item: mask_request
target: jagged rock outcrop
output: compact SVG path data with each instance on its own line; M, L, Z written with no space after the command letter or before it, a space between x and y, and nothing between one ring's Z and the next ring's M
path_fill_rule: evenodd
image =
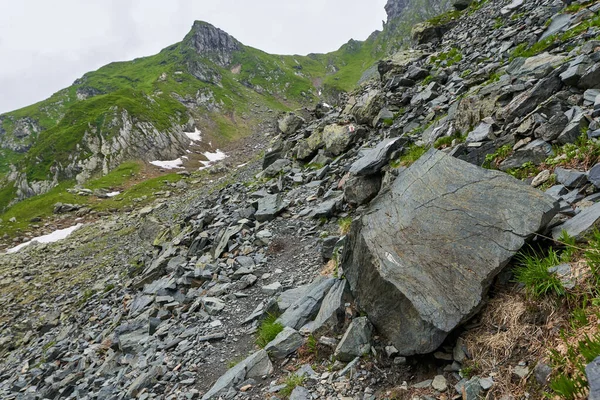
M390 339L401 355L423 354L436 350L450 332L477 312L493 279L523 245L526 238L545 227L559 209L555 200L502 173L478 168L431 149L408 169L402 172L388 191L378 197L364 216L353 225L341 262L342 267L360 308L364 310L379 332Z
M410 0L389 0L385 6L385 10L389 21L400 17L402 13L407 6Z
M195 21L191 31L184 41L186 44L191 45L200 56L208 59L221 67L228 67L232 61L232 56L233 52L240 50L242 46L240 42L224 31L208 23L201 21Z

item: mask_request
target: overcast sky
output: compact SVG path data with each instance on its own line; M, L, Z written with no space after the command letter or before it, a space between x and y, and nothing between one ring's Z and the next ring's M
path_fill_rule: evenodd
M375 30L380 30L385 16L384 6L387 0L129 0L0 0L0 113L14 110L47 98L53 93L72 84L75 79L112 61L122 61L154 54L167 46L180 41L190 29L194 20L204 20L226 31L243 43L275 54L306 54L312 52L326 52L335 50L350 39L364 40Z

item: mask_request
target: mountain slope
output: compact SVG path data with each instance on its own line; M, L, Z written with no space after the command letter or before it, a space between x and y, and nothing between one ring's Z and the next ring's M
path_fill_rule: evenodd
M432 11L447 7L447 0L415 0L411 2L390 0L388 7L389 19L383 32L376 32L364 42L352 40L335 52L304 56L272 55L244 45L225 32L205 22L196 21L185 39L153 56L109 64L76 80L73 85L56 93L48 99L23 109L0 115L0 210L19 200L45 193L61 181L70 180L82 183L99 174L106 174L127 160L175 159L185 153L190 141L184 133L201 129L204 141L220 145L246 134L259 122L271 116L270 110L282 111L322 101L337 103L338 95L355 87L361 77L379 58L402 44L407 36L405 27L430 16ZM425 8L422 2L437 5Z

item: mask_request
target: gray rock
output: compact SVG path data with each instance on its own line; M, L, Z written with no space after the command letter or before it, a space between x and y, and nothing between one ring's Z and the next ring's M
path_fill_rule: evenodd
M555 240L561 237L563 230L571 237L575 238L578 241L583 241L586 235L599 226L600 216L600 203L595 203L569 220L558 226L552 230L552 236Z
M282 212L287 208L287 204L283 200L280 194L275 194L271 195L268 195L258 200L258 209L255 215L256 220L260 222L270 221L276 218Z
M540 38L539 41L543 40L550 36L568 29L572 22L573 18L572 14L568 14L558 14L553 17L550 24Z
M278 296L277 301L278 306L279 310L283 312L289 308L293 304L297 301L305 296L309 288L309 285L304 285L296 288L290 289L285 291Z
M323 301L315 320L308 324L308 331L312 333L323 331L332 331L337 333L343 327L345 320L345 299L349 294L348 285L346 280L337 280L331 288L323 300Z
M325 146L326 152L334 156L337 156L346 151L356 138L357 134L356 128L352 125L343 126L335 124L337 125L329 125L324 128L322 136Z
M270 165L262 172L263 176L268 177L266 178L271 178L275 177L281 173L288 167L291 165L291 161L287 159L279 159L275 161Z
M278 293L282 291L283 287L281 283L279 282L274 282L274 283L264 286L261 289L262 292L268 295L273 295Z
M337 359L344 362L349 362L356 358L366 354L370 351L370 347L372 330L372 325L366 317L360 317L353 320L341 340L336 349L334 354Z
M592 167L588 173L588 179L596 188L600 188L600 164L597 164Z
M333 253L337 244L339 243L340 237L338 236L331 236L324 239L323 240L321 250L321 256L324 261L328 261L329 260L333 257Z
M406 139L399 137L401 138L386 139L381 142L374 148L363 151L362 157L353 163L350 169L350 172L357 175L369 175L377 173L389 162L389 158L392 153L402 147L406 143Z
M309 391L304 387L302 386L297 386L292 392L290 395L289 400L311 400L312 398Z
M341 206L343 202L343 195L338 195L340 196L333 197L323 201L312 210L310 214L312 218L318 219L319 218L328 218L332 217L335 213Z
M587 380L589 385L590 391L588 398L588 400L600 400L600 356L586 366L586 372Z
M493 126L492 121L482 121L473 131L469 133L467 137L466 142L480 142L486 140L494 139L493 132Z
M234 366L221 376L208 392L202 397L202 400L212 400L217 398L219 394L226 393L229 389L250 378L262 378L262 376L270 374L273 370L273 367L267 352L264 350L260 350Z
M343 254L341 264L360 308L365 311L380 333L391 340L402 356L434 351L452 330L472 316L478 309L493 278L522 246L526 238L544 227L556 213L557 205L554 199L502 173L479 168L435 150L430 150L408 169L402 171L388 192L378 197L371 205L370 210L358 221L354 223Z
M579 81L578 86L582 89L600 89L600 63L595 63L588 68Z
M304 295L295 302L276 320L283 325L296 329L300 329L304 325L315 317L319 310L324 297L335 282L334 278L318 277L307 289Z
M546 160L553 152L552 146L548 143L538 138L523 148L516 151L500 164L499 169L502 171L506 171L513 168L519 168L523 166L523 164L530 162L537 165Z
M282 118L278 122L278 127L281 132L285 135L291 135L301 128L305 121L304 119L297 115L293 113L288 113Z
M446 378L442 375L438 375L433 379L432 384L433 389L434 389L440 392L443 392L447 390L447 382Z
M369 176L352 176L344 183L344 197L347 203L353 206L358 206L369 203L378 194L381 187L382 179L380 175L373 175Z
M534 373L536 380L539 385L543 387L548 385L548 379L550 376L552 372L552 368L546 364L542 362L538 362L540 363L537 363L534 369Z
M221 312L225 307L225 303L218 298L212 297L205 297L203 298L202 299L202 303L206 311L209 315L215 315Z
M500 113L505 121L510 121L525 116L535 109L541 103L547 100L550 96L561 88L562 82L558 76L553 75L541 80L532 88L515 97Z
M486 391L492 388L494 383L493 378L489 377L487 378L481 378L479 379L479 383L484 391Z
M479 400L482 389L479 378L475 376L469 380L464 379L457 383L455 386L456 391L461 395L463 400Z
M561 199L563 195L567 195L568 191L565 186L561 185L555 185L551 187L545 192L545 193L557 200Z
M139 375L129 386L127 390L127 394L128 398L133 398L137 397L138 392L143 389L151 386L155 384L158 378L163 375L163 371L161 367L155 366L150 368L150 370Z
M285 327L283 331L278 334L275 338L264 347L271 357L278 359L283 359L301 347L304 341L302 336L294 329L287 327Z
M587 183L588 179L586 174L582 172L578 171L565 169L558 166L555 170L556 178L557 182L563 185L568 188L579 188L583 186Z
M458 10L464 10L468 8L471 5L472 1L473 0L454 0L453 3L453 7Z

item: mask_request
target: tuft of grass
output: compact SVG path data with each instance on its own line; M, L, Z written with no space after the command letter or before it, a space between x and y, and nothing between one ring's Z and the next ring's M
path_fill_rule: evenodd
M449 51L440 53L441 54L430 56L429 62L433 64L437 67L441 65L445 65L445 66L449 67L462 61L463 57L461 52L458 48L452 47Z
M281 323L276 322L278 316L273 314L269 314L267 318L262 322L258 329L256 343L259 347L263 348L270 342L282 331L283 331L284 327Z
M397 160L392 162L391 166L395 168L402 166L408 167L418 160L428 149L426 146L419 146L415 144L411 144L404 152L401 157Z
M339 219L338 223L339 229L339 234L343 236L344 235L348 234L350 230L352 222L352 217L351 218L350 216Z
M549 268L559 265L561 261L557 253L554 249L550 248L547 255L542 257L532 252L531 254L526 253L522 253L518 256L519 266L514 270L516 280L524 285L528 293L535 298L540 298L544 296L551 295L561 296L565 295L565 289L561 281L556 275L549 272Z
M279 393L283 396L285 397L289 397L295 388L302 385L303 384L305 380L305 376L302 375L292 374L286 378L284 382L285 386Z
M485 160L482 166L483 168L492 169L497 169L498 165L512 153L513 146L509 144L507 144L497 149L494 153L486 155Z
M451 136L447 136L439 138L436 140L433 146L434 148L439 149L445 148L450 146L455 140L459 143L463 143L466 139L466 135L464 136L459 133L461 132L456 132L455 134Z

